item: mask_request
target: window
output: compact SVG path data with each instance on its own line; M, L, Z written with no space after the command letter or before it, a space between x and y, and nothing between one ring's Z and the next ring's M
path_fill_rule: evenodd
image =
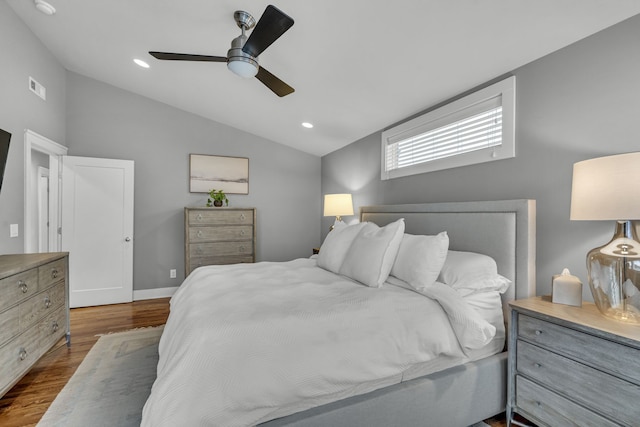
M515 157L515 77L510 77L390 129L382 132L382 153L381 176L383 180L404 176Z

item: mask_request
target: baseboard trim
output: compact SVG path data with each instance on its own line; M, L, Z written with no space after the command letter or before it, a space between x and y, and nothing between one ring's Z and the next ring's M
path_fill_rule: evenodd
M177 291L178 287L168 287L164 288L147 289L139 290L133 290L133 300L135 301L152 299L161 298L171 297Z

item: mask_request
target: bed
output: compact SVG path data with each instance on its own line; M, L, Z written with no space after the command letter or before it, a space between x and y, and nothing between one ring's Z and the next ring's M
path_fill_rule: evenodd
M506 301L535 295L535 202L531 200L418 204L362 207L360 211L360 224L336 231L326 239L317 258L295 260L285 263L203 267L190 274L171 301L171 312L161 339L157 378L143 412L143 425L177 425L344 426L467 426L504 411L506 403L506 364L504 316L490 321L479 318L475 310L465 310L470 302L441 277L458 254L471 254L490 258L507 284L498 296L498 311L508 312ZM420 288L412 278L433 275L433 271L415 273L411 266L404 268L398 260L411 258L409 238L441 253L446 238L444 266L436 281ZM334 275L330 243L349 234L356 235ZM356 254L359 243L369 259L381 259L375 265L389 265L386 273L376 266L374 275ZM395 251L375 252L377 237L390 236L385 248L396 247Z

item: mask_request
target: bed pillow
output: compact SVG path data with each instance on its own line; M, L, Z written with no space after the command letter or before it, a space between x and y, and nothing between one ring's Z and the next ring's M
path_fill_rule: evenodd
M505 292L512 281L498 274L497 265L494 259L486 255L472 252L454 251L449 250L447 256L437 281L444 283L467 294L471 292L486 291L497 291L501 293Z
M446 258L449 243L449 239L446 232L442 232L434 236L404 234L400 244L398 254L391 270L390 275L410 284L413 288L420 290L427 286L431 285L437 280Z
M364 226L365 222L352 225L347 225L339 221L335 226L333 230L329 232L320 249L317 260L317 265L322 268L338 274L341 266L350 247L356 236Z
M397 255L404 232L404 219L400 219L381 228L374 223L366 223L356 236L348 252L340 269L341 274L371 287L380 287L388 277Z

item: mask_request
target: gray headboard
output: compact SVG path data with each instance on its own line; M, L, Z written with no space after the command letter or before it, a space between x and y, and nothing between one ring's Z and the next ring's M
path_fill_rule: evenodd
M534 296L536 292L535 281L535 261L536 211L535 200L504 200L493 201L434 203L395 205L366 206L360 208L360 220L372 222L382 226L401 218L405 219L405 232L411 234L422 234L433 235L446 230L449 237L451 250L468 251L487 254L496 260L499 273L515 283L503 297L507 301Z

